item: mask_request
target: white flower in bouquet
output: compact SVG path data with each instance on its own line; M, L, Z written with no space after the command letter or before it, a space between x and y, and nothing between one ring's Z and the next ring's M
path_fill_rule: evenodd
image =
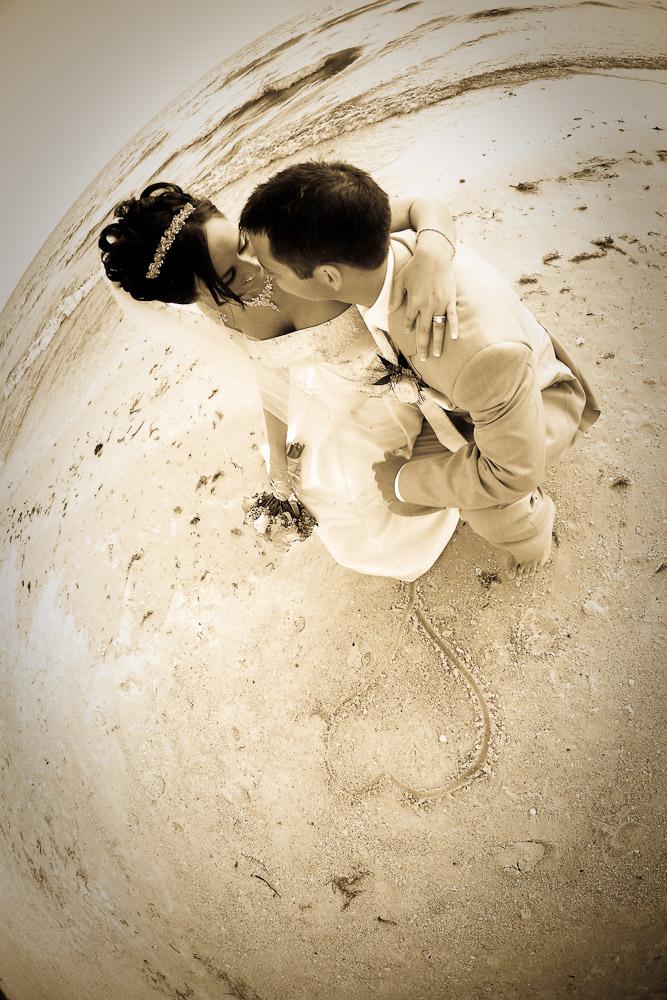
M252 525L255 531L259 534L267 534L269 528L271 524L272 519L268 513L264 512L258 515L259 516L252 520Z
M272 527L270 534L271 541L280 542L287 546L299 540L300 536L298 530L293 524L286 526L281 524L277 524Z

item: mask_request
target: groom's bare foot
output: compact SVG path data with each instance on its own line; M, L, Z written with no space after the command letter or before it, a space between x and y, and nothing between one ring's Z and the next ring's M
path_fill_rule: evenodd
M551 498L545 495L542 501L547 505L548 515L548 522L545 528L535 539L521 545L521 554L516 556L510 555L509 564L509 578L524 579L535 576L546 564L550 559L552 544L552 536L555 517L555 506Z

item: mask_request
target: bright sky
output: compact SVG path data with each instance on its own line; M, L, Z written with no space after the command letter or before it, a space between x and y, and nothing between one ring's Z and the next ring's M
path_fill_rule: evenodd
M0 310L38 249L81 192L124 143L172 99L212 67L254 39L303 12L322 6L312 0L87 0L0 0L0 134L2 141L0 165Z

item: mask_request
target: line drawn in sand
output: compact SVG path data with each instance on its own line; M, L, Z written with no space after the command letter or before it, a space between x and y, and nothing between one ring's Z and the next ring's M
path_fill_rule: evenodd
M331 713L317 712L325 721L325 765L329 783L357 799L391 782L413 805L439 799L465 787L484 775L490 776L502 741L502 726L497 701L464 651L454 646L441 635L424 604L416 583L407 586L407 601L383 665L364 686L338 704Z

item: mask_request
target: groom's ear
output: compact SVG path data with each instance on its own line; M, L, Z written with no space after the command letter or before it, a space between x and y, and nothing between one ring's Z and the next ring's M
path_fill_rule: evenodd
M313 273L313 277L321 284L335 292L339 291L342 286L342 275L339 269L335 265L329 264L323 264L314 268Z

